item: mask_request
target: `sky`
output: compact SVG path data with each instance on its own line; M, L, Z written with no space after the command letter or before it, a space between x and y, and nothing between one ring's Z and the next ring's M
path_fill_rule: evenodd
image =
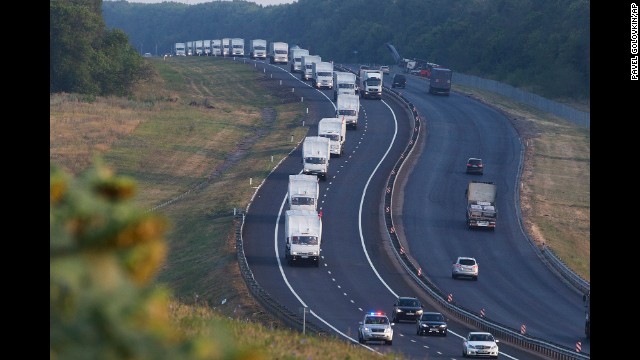
M148 4L155 3L161 3L167 1L189 4L197 4L210 2L214 0L125 0L132 3L144 3ZM295 2L298 0L246 0L264 6L271 5L286 4L290 4Z

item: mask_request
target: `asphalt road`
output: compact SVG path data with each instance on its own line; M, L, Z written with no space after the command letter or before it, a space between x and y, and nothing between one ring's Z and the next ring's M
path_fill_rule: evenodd
M513 199L520 150L517 135L503 116L481 104L459 95L431 98L418 87L418 80L410 79L404 97L415 96L413 102L426 119L425 146L407 179L402 202L402 225L411 253L424 262L423 268L440 288L454 294L456 302L472 310L485 307L489 318L517 328L524 323L544 339L567 343L580 337L582 322L581 296L570 290L543 266L526 241L520 241ZM382 201L389 172L406 146L413 126L406 109L386 94L382 100L363 100L358 130L348 130L345 153L341 158L331 158L328 180L320 182L320 208L323 213L322 261L319 266L288 266L283 262L284 236L283 231L288 175L300 173L302 167L299 146L278 165L259 188L248 210L243 235L246 258L257 282L278 302L294 312L308 306L307 320L357 345L357 326L366 311L390 311L397 296L416 296L423 300L426 310L431 310L426 295L411 282L389 253L390 247L383 222ZM494 232L469 232L464 222L466 176L463 163L471 155L482 157L488 165L483 178L494 178L499 187L499 228ZM417 336L414 323L396 323L393 346L371 344L365 345L377 352L397 351L410 358L451 359L461 357L462 336L473 329L450 318L448 337ZM283 86L291 87L311 109L304 122L314 136L318 119L334 115L332 90L314 90L296 74L290 74L288 65L271 65L259 62L256 68L267 72ZM480 276L477 282L450 279L452 257L462 253L477 257L480 263ZM544 358L501 342L501 357L520 359ZM577 311L580 315L574 324L562 324L563 319L573 318Z

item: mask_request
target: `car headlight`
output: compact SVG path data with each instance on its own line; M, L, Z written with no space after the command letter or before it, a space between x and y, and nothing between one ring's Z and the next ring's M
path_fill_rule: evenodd
M385 328L384 332L386 333L390 333L391 332L391 328Z
M417 309L416 314L422 314L423 312L423 310L418 310Z
M402 311L401 309L397 308L396 307L396 312L399 313L403 312Z

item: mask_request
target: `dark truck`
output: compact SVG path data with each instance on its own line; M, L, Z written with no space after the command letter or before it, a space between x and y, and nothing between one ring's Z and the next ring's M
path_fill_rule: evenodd
M428 83L428 92L431 94L441 94L449 96L451 88L452 70L446 68L436 67L432 67L430 73L430 77Z
M468 185L466 192L467 202L467 211L466 213L468 229L477 228L483 228L493 230L495 229L496 223L497 211L495 206L496 190L496 186L494 182L475 181L471 181Z

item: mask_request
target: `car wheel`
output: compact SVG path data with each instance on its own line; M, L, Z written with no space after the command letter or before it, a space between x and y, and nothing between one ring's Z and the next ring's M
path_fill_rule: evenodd
M455 279L457 278L457 275L453 274L452 273L452 278Z
M477 281L478 279L477 275L476 277L475 275L473 278L474 281Z
M385 341L385 344L391 346L392 344L392 340L387 340L389 341Z
M447 331L443 331L445 332L442 332L442 336L446 337L447 335Z

